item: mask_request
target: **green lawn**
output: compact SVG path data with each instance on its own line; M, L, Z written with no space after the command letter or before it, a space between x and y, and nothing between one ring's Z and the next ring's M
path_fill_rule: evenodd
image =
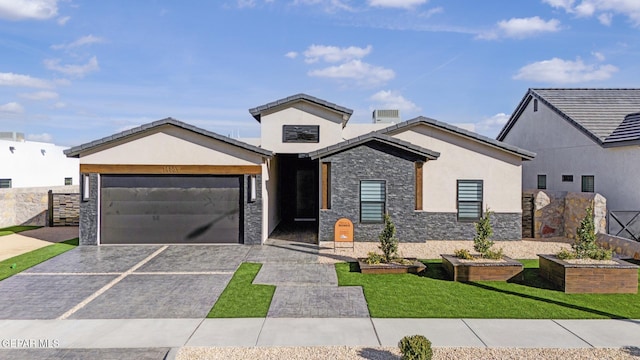
M36 229L42 227L40 226L12 226L10 227L0 228L0 236L8 235L21 232L23 231Z
M266 317L275 290L275 286L267 285L253 285L252 282L263 264L251 263L242 263L217 301L207 316L209 318L236 318L259 317Z
M538 277L538 260L521 260L525 266L523 283L483 282L460 283L447 280L440 260L428 260L428 270L421 276L409 274L395 275L369 275L361 274L356 263L337 263L336 268L340 286L362 285L371 316L379 318L509 318L554 319L621 318L640 319L640 294L567 294L552 289L550 284Z
M78 245L78 238L77 238L50 245L15 257L0 261L0 280L3 280L15 274L25 270L49 259L74 248Z

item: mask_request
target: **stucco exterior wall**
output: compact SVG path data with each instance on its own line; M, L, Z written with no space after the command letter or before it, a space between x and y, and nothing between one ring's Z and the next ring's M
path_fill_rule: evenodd
M48 196L48 191L51 190L55 193L78 193L78 185L70 186L44 187L0 189L0 227L5 227L17 225L30 225L45 226L47 222Z
M457 212L457 180L483 180L483 206L497 213L521 213L521 167L523 162L520 157L513 155L501 150L434 128L424 125L419 125L393 135L398 138L440 153L440 157L436 160L427 161L423 167L423 210L431 212Z
M265 223L264 223L266 235L265 240L281 221L280 202L279 185L278 187L279 179L279 162L277 157L273 157L268 161L267 170L267 179L265 182L265 190L264 199L266 207L265 216Z
M260 155L214 139L182 129L167 125L150 132L138 135L132 138L122 139L114 144L99 148L80 157L80 164L110 164L131 165L135 164L154 165L253 165L263 163Z
M640 161L640 147L632 146L613 148L603 148L540 101L537 112L533 112L533 101L531 100L503 141L537 153L536 159L523 163L523 173L522 184L524 189L537 189L537 175L547 175L547 189L553 191L581 192L581 175L594 175L595 192L602 194L607 200L608 210L640 210ZM562 182L562 175L573 175L573 182Z
M274 111L262 115L261 120L261 146L276 153L306 153L332 145L342 141L342 125L343 119L341 114L329 110L306 102L297 102L290 107L282 109L274 109ZM319 143L283 143L283 125L319 125Z
M32 187L65 186L65 178L72 178L72 185L79 185L79 164L78 159L66 157L62 151L66 148L48 143L26 141L22 142L18 141L0 140L0 179L11 179L13 188ZM14 150L10 151L11 146Z

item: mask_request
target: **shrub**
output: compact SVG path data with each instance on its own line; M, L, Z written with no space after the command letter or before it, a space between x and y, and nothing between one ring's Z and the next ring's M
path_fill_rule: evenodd
M595 226L593 219L593 207L589 206L586 210L586 214L576 231L576 240L572 247L578 258L590 258L590 255L599 249L599 247L596 242Z
M471 260L473 259L473 257L470 252L466 249L458 249L454 250L454 255L458 258L462 259Z
M483 255L484 258L496 260L502 259L503 255L503 249L501 248L497 250L492 250L490 249L486 251Z
M398 345L400 349L402 355L401 360L428 360L432 359L432 355L431 342L425 337L421 335L415 335L411 336L406 336L401 339Z
M487 253L494 244L495 243L489 239L493 234L493 230L490 221L490 217L492 213L488 208L478 222L474 224L476 229L476 233L474 236L474 249L480 253L484 258Z
M561 260L574 259L576 258L576 256L575 252L567 250L568 249L561 249L556 255L557 258Z
M367 255L367 258L363 261L366 261L364 262L370 265L379 264L384 260L383 255L373 252L369 252Z
M383 253L384 261L387 262L391 262L392 259L397 256L398 244L398 240L395 236L396 230L395 226L388 214L385 214L384 219L385 224L384 228L379 236L380 245L378 246Z

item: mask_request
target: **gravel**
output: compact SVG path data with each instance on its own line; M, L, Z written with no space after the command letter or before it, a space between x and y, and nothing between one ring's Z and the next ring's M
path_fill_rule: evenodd
M303 359L341 359L400 360L400 354L398 348L329 346L330 347L251 347L247 348L227 347L184 347L177 353L176 360L187 360L222 359L228 360L241 359L269 360L274 359L288 359L292 360ZM640 349L636 348L609 349L603 348L557 349L490 348L455 348L433 347L433 359L481 359L485 360L498 359L502 360L511 359L560 359L564 360L595 359L621 359L637 359L640 354Z

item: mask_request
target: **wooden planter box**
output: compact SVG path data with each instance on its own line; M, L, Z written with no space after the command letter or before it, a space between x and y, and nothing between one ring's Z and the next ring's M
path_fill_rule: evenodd
M638 289L638 266L619 259L613 259L617 264L571 264L559 259L554 255L543 255L539 254L539 275L552 283L559 289L567 293L637 293Z
M415 259L405 259L413 262L406 265L394 263L368 264L362 259L358 259L358 263L360 268L361 273L366 274L393 274L412 273L416 274L426 269L426 265L420 262Z
M460 282L477 281L492 281L523 280L523 265L519 262L505 256L503 256L503 262L474 262L462 261L454 255L445 255L441 255L443 265L451 280Z

